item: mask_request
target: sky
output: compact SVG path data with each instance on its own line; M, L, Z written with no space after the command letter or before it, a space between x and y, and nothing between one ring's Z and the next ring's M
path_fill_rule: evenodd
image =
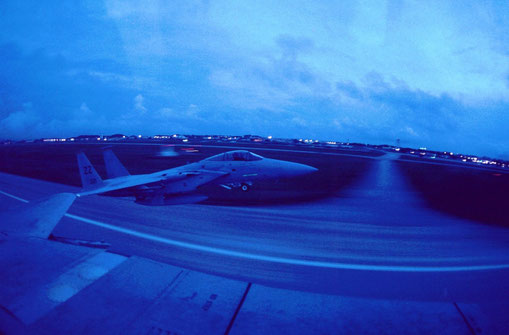
M345 141L378 144L396 144L396 138L404 146L477 154L509 159L509 2L488 0L440 1L381 0L373 1L165 1L161 0L51 1L3 1L0 5L0 138L22 139L73 136L81 134L229 134L233 135L254 134L277 137Z

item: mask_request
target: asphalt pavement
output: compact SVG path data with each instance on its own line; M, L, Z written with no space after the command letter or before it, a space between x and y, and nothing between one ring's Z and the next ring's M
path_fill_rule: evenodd
M509 230L452 217L427 208L417 192L411 189L389 155L376 160L367 174L355 184L326 199L305 203L252 206L188 205L149 207L136 204L131 199L93 196L79 198L52 233L61 238L109 244L109 252L126 256L134 255L170 264L177 267L230 280L234 283L254 283L254 289L266 292L258 295L250 293L245 300L247 307L240 310L237 326L256 333L256 328L246 320L245 311L260 309L260 305L250 301L278 292L283 295L304 295L313 302L331 299L336 302L352 300L354 304L383 302L392 306L402 301L419 302L415 308L429 313L430 306L454 306L453 316L472 317L467 331L472 331L472 324L491 317L499 330L507 326L499 316L509 300ZM0 191L4 192L2 207L11 207L21 200L33 200L59 192L77 192L72 187L4 174L0 174ZM243 296L246 286L238 284L238 297ZM303 312L294 308L295 318ZM292 297L286 303L292 305ZM329 327L339 326L333 322Z

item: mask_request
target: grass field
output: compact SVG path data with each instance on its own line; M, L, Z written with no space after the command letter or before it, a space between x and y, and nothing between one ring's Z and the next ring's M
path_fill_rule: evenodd
M299 152L256 150L256 146L252 151L265 157L286 160L306 164L318 168L319 172L305 177L288 180L271 181L255 184L248 193L237 190L230 191L218 186L204 186L201 191L210 197L210 202L233 203L241 203L278 202L302 200L327 196L350 184L365 172L371 161L361 157L337 156ZM84 151L101 176L106 176L101 150L103 146L82 144L44 144L11 145L0 147L0 171L75 186L81 186L75 155L77 151ZM158 157L162 146L156 145L114 145L113 150L131 174L138 174L149 173L190 163L231 149L224 148L196 147L200 152L189 154L184 154L174 157Z
M422 195L430 207L449 214L484 223L501 225L509 227L509 174L499 173L490 170L474 169L451 166L421 164L412 162L398 161L398 165L410 182Z

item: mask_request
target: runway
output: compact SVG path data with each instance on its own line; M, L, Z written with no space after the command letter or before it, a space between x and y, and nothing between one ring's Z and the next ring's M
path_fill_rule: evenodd
M65 238L104 242L111 245L110 250L123 255L140 255L190 269L234 279L277 287L324 293L366 297L471 302L498 300L507 300L509 296L509 230L451 217L426 208L418 194L410 188L390 157L377 159L366 176L350 187L339 192L332 197L315 202L265 206L215 206L202 204L158 207L146 207L135 204L129 199L92 196L78 199L54 231L54 235ZM75 189L55 184L36 182L29 189L17 190L7 176L3 175L0 190L16 197L31 200L48 194Z

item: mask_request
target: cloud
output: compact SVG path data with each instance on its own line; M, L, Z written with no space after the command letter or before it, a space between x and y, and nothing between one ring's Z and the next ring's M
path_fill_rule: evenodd
M4 130L1 132L5 134L18 133L23 134L26 136L32 136L35 127L40 120L39 116L33 109L31 102L27 102L23 103L23 107L21 110L11 113L5 118L0 121L0 128Z
M66 6L6 1L2 4L6 19L0 22L0 116L2 130L12 137L26 136L23 125L35 136L88 132L139 132L254 133L284 137L302 137L340 140L347 138L361 142L393 142L396 137L410 145L446 147L451 150L500 152L497 147L509 146L502 124L508 125L509 85L509 29L506 24L509 5L497 1L421 2L398 0L353 2L261 1L245 3L226 1L188 1L169 5L161 0L137 1L109 0Z
M147 109L146 108L143 104L144 100L144 97L140 94L138 94L134 99L134 109L142 115L146 113Z

